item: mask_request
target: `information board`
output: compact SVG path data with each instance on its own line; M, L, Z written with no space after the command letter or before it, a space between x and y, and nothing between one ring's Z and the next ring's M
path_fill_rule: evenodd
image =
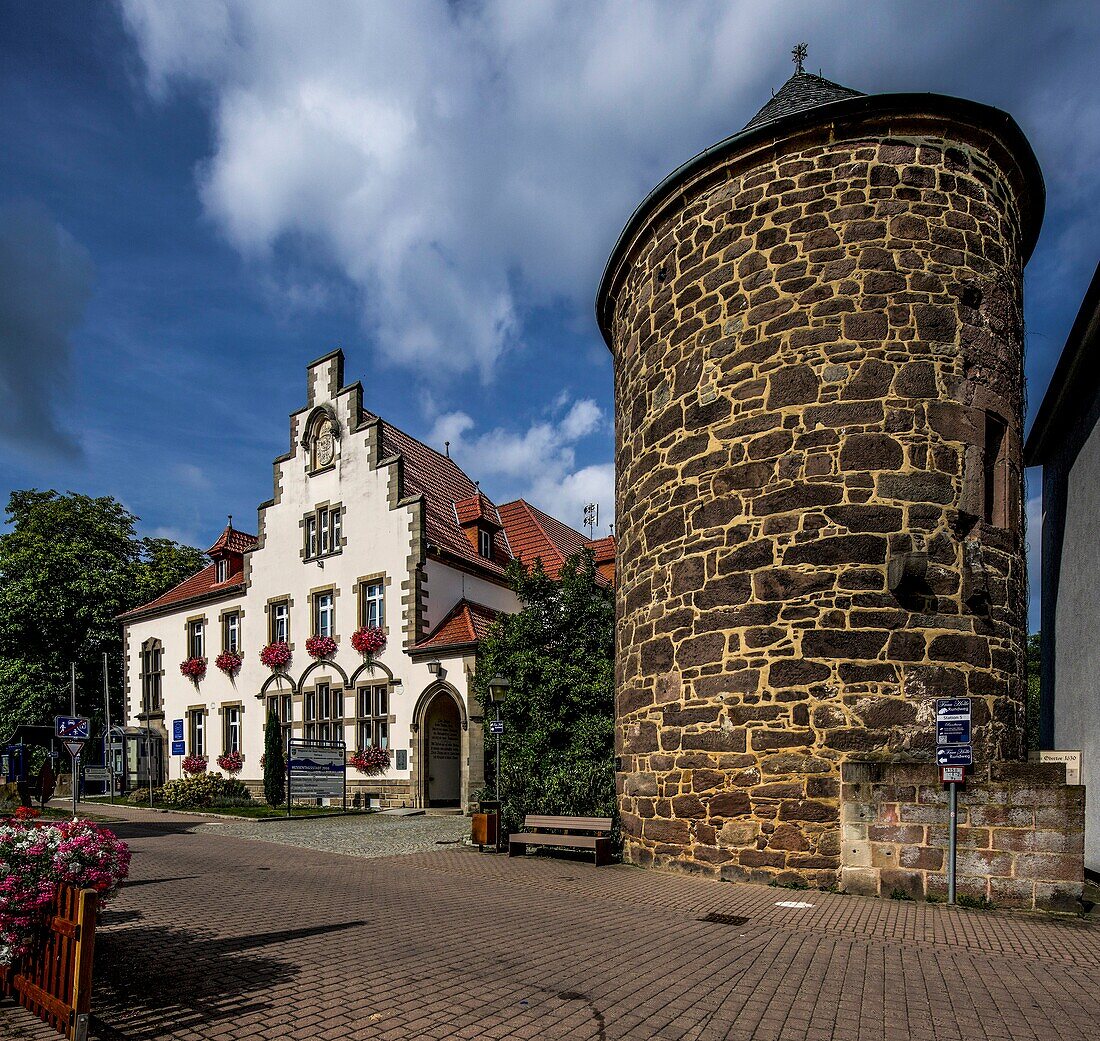
M971 766L973 762L972 745L951 745L938 747L936 753L936 761L939 766L953 765L958 766Z
M288 797L292 799L343 798L345 791L346 747L344 742L331 742L290 739L288 751Z

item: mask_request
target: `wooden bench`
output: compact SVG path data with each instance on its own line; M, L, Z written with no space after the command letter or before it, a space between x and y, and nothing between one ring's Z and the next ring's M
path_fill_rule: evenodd
M527 815L524 821L524 832L509 834L509 856L523 855L529 846L548 846L578 849L589 849L594 851L596 867L611 862L612 845L610 835L613 823L609 818Z

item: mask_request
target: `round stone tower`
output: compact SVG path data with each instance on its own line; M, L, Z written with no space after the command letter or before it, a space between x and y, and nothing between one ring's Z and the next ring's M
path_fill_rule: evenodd
M1044 196L1041 174L1028 142L1010 116L981 104L933 94L864 95L799 70L746 127L673 171L638 207L614 248L599 289L596 315L614 357L617 410L618 633L617 728L620 804L628 858L733 877L834 882L839 855L839 767L846 758L932 759L935 697L973 697L975 758L981 762L1022 756L1026 599L1022 488L1022 272L1039 232Z

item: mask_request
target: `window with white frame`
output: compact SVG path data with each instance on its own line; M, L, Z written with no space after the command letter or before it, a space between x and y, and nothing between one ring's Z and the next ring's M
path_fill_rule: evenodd
M480 556L487 559L492 559L493 543L493 537L491 532L485 528L478 527L478 551Z
M204 620L195 620L188 623L188 645L189 657L194 658L200 658L205 657L205 643Z
M328 556L342 551L342 507L321 507L306 516L303 523L305 544L304 555L306 559Z
M242 748L241 737L241 707L236 705L224 706L223 713L223 747L225 753L240 752Z
M229 562L224 557L216 562L216 583L225 582L229 576Z
M205 710L199 709L188 710L188 747L190 755L202 756L206 754Z
M385 586L382 580L361 583L360 596L361 625L384 628L385 624Z
M270 642L289 642L290 636L290 628L289 601L281 600L271 605L269 614L270 622Z
M389 748L389 686L383 683L359 688L356 693L357 701L356 737L358 748L363 749L371 747Z
M223 650L238 653L240 649L240 612L234 611L223 616Z
M315 594L314 599L314 629L315 635L331 637L335 635L335 600L333 591L326 591Z

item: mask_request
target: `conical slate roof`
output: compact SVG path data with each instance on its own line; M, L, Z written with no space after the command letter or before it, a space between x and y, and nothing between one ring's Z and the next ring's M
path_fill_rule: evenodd
M757 113L743 128L744 132L790 115L835 101L864 96L860 91L853 90L818 76L798 70L784 85Z

